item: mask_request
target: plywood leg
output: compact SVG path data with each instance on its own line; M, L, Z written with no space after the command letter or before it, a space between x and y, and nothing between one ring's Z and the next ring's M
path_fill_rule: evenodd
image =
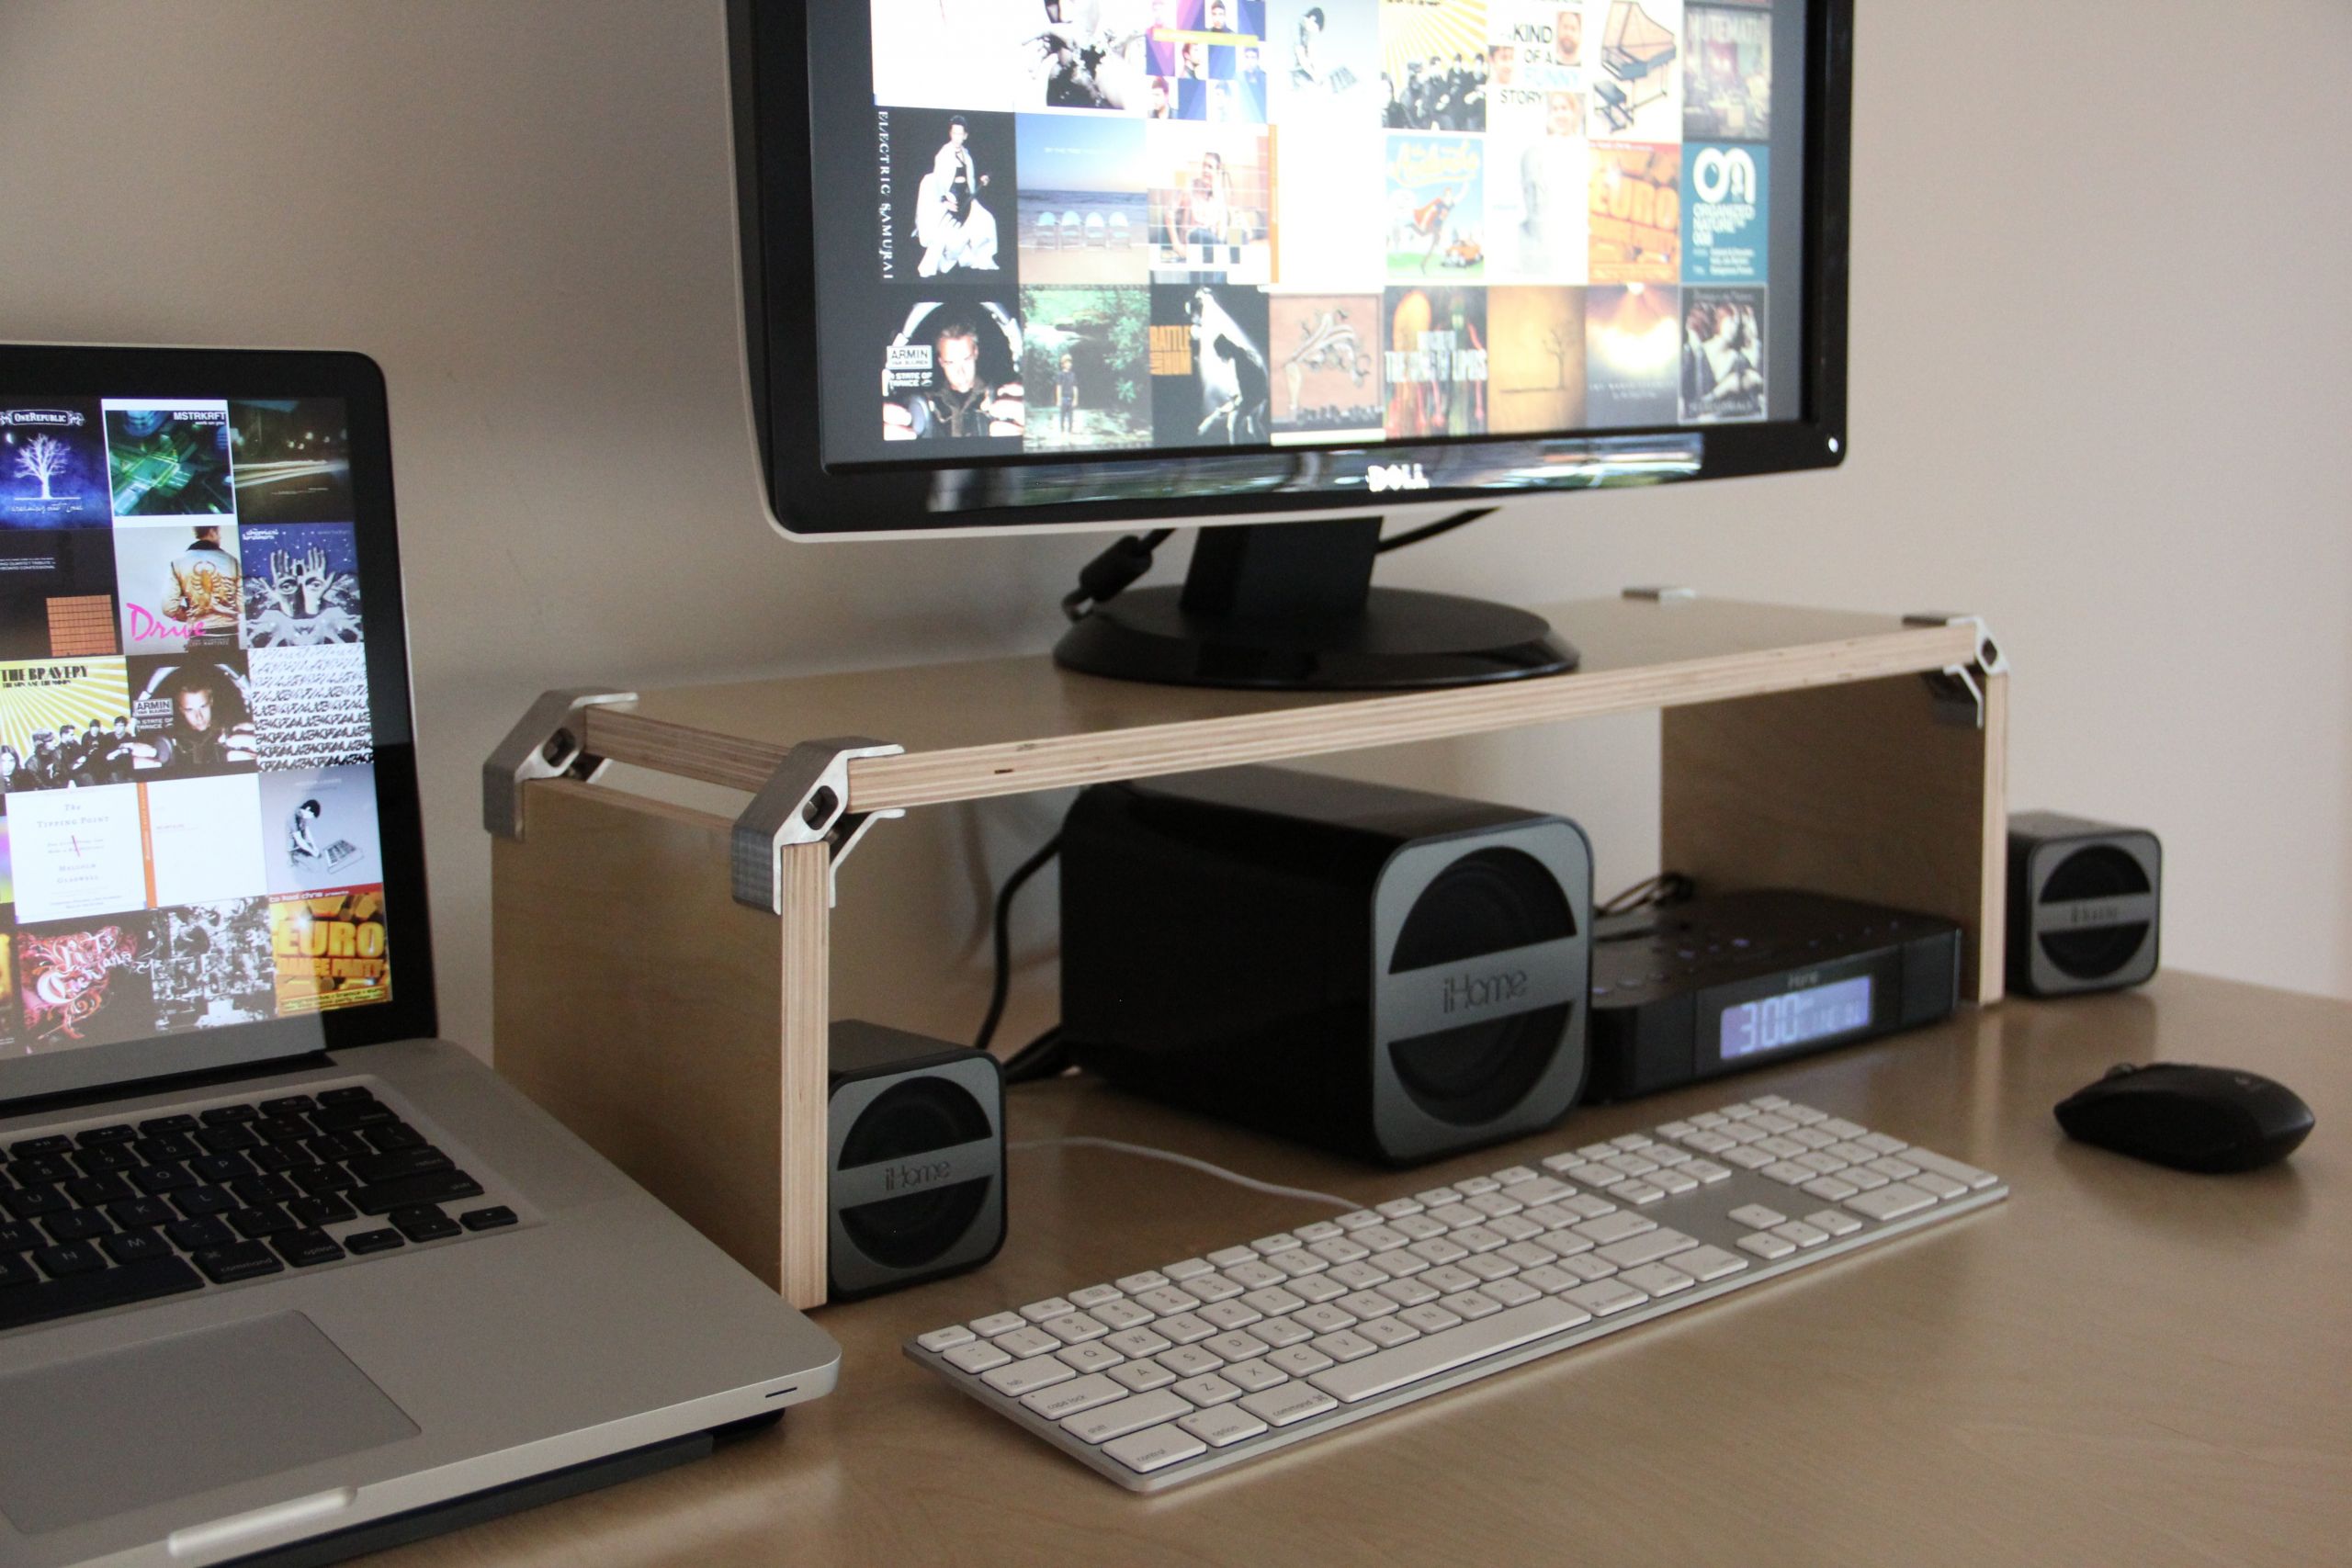
M1985 676L1984 725L1976 728L1939 718L1923 681L1908 675L1668 709L1663 716L1662 848L1665 867L1687 873L1711 891L1791 886L1945 916L1966 931L1962 994L1981 1003L2002 996L2005 915L2007 676Z
M807 1308L823 1303L827 1292L829 1035L831 848L820 843L786 847L781 852L783 890L779 1106L781 1122L780 1289L796 1306Z

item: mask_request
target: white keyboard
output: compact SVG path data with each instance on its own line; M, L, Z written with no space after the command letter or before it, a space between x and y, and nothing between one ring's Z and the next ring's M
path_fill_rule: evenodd
M1773 1095L1380 1204L921 1335L905 1352L962 1391L1124 1486L1147 1493L1182 1483L1443 1390L1996 1202L2007 1190L1994 1175Z

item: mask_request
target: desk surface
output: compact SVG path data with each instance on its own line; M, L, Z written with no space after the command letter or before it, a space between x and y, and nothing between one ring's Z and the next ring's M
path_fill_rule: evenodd
M1255 1175L1372 1200L1766 1092L1780 1092L2000 1172L2010 1201L1944 1228L1448 1393L1162 1498L1136 1499L1076 1466L905 1362L896 1347L906 1335L1316 1217L1312 1208L1117 1153L1052 1148L1012 1155L1012 1240L982 1273L818 1315L845 1348L841 1390L709 1461L378 1559L386 1565L580 1564L1577 1562L2301 1564L2339 1560L2352 1522L2352 1005L2172 974L2143 991L2063 1004L2009 1003L1922 1032L1636 1103L1577 1112L1557 1134L1398 1177L1143 1105L1080 1079L1015 1090L1012 1126L1017 1139L1084 1133L1178 1147ZM2117 1060L2222 1061L2275 1076L2312 1103L2321 1127L2292 1162L2243 1178L2185 1177L2064 1142L2049 1108Z

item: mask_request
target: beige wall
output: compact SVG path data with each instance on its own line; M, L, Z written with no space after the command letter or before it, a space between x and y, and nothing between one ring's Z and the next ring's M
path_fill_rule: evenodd
M1989 614L2017 665L2013 798L2153 825L2168 846L2167 963L2352 997L2352 481L2346 479L2352 205L2344 198L2352 12L2341 0L1986 0L1864 6L1858 81L1852 462L1837 473L1549 502L1399 559L1394 580L1535 600L1679 581L1713 592L1880 609L1971 608ZM736 344L721 5L707 0L0 0L0 338L351 346L377 356L391 381L441 956L451 1033L487 1039L487 853L475 814L478 761L538 688L958 657L1044 646L1087 538L789 547L763 524ZM845 898L845 1002L961 1033L978 1012L973 923L988 882L1049 828L1035 802L951 814L888 835ZM1363 770L1573 812L1593 830L1611 885L1650 870L1656 727L1630 720L1362 760Z

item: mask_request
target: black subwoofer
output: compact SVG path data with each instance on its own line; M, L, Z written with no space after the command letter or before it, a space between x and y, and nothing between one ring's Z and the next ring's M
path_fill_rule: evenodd
M845 1300L955 1273L987 1262L1002 1245L1005 1224L1002 1082L1000 1066L988 1054L874 1024L849 1021L834 1023L831 1033L829 1295Z
M2050 812L2016 813L2010 818L2007 984L2012 992L2031 997L2051 997L2119 988L2145 982L2157 969L2160 938L2161 846L2154 833Z
M1063 1028L1074 1059L1124 1087L1273 1133L1393 1164L1414 1163L1546 1127L1572 1106L1584 1078L1591 870L1586 836L1572 821L1515 808L1289 772L1250 768L1089 789L1072 808L1062 836Z

